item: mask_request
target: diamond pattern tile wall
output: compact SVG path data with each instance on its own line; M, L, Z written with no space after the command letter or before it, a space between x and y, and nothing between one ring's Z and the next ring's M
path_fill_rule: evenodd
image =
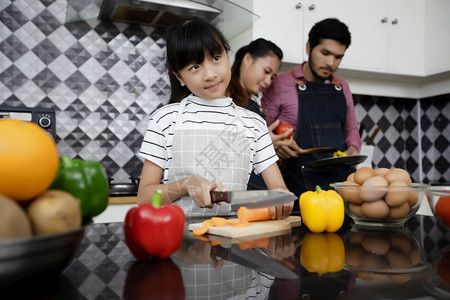
M98 20L87 14L99 8L100 0L86 1L87 5L77 6L77 1L57 0L23 0L19 1L1 0L0 12L0 105L54 107L56 111L56 128L58 148L61 155L101 160L107 170L109 177L113 177L115 182L129 181L129 177L139 177L142 161L136 154L140 146L150 113L168 100L170 91L164 63L164 29ZM400 99L355 95L355 104L358 122L365 124L367 131L372 132L377 125L381 130L374 142L377 147L374 156L374 167L402 167L410 171L416 181L419 177L419 157L421 157L425 182L450 181L449 125L450 107L450 95L421 100ZM67 15L91 18L90 20L64 23ZM203 0L206 4L222 5L218 0ZM418 109L421 113L420 131L417 119Z
M17 106L53 106L57 112L57 141L60 155L78 156L84 159L101 160L105 165L109 177L113 177L116 182L128 181L129 176L139 177L142 161L136 155L146 127L149 114L158 106L165 103L168 99L169 89L168 81L163 74L165 70L161 68L165 43L162 38L165 32L161 29L101 21L95 19L64 24L67 6L67 0L49 1L25 1L3 1L1 10L0 39L0 105Z

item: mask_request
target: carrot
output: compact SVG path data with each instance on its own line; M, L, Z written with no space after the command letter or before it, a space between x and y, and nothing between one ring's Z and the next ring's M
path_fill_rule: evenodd
M231 224L231 226L236 227L245 227L249 226L249 223L247 222L237 222L239 223L235 223Z
M238 210L237 215L240 221L243 222L248 222L266 220L270 220L271 218L269 208L265 208L249 209L245 207L240 207Z
M213 246L220 245L223 243L221 241L211 240L211 245Z
M244 242L239 242L238 244L240 249L245 250L245 249L254 248L266 248L268 247L270 242L270 238L266 237L267 238L262 238Z
M239 219L227 219L227 223L230 225L236 224L241 222L240 221Z
M207 227L209 227L213 226L213 223L211 219L210 219L203 221L203 225Z
M196 236L200 236L206 233L207 231L208 233L208 228L207 226L203 226L198 228L197 228L193 230L193 235Z
M219 227L226 226L227 224L227 220L225 218L219 217L212 217L211 219L213 226Z

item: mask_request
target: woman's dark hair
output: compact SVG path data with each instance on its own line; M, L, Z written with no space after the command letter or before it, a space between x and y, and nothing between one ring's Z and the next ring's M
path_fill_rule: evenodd
M231 79L227 90L229 95L237 105L246 108L248 107L248 101L251 95L249 95L247 91L244 90L240 83L240 68L242 64L242 61L246 53L249 53L253 59L263 58L269 55L276 56L281 61L283 57L283 52L277 45L270 41L266 40L262 38L260 38L253 41L249 44L240 48L236 53L234 62L231 69Z
M309 33L309 40L311 50L316 46L321 43L322 39L332 39L337 41L344 45L348 48L351 43L351 35L348 28L346 24L342 22L335 18L329 18L321 21L315 24L312 28Z
M206 52L213 56L224 52L228 53L230 49L228 42L219 30L209 23L197 17L182 18L168 28L166 39L166 66L170 80L171 88L171 95L168 103L179 102L191 93L186 86L181 86L173 72L177 73L186 66L192 63L200 63L204 61Z

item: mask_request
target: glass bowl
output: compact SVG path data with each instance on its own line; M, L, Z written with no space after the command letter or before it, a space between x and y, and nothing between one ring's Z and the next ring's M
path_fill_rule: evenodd
M424 258L424 252L417 238L406 227L401 230L387 231L376 231L353 227L344 234L345 256L345 262L344 269L354 272L363 280L382 280L389 279L394 282L405 282L410 281L413 275L423 274L429 269L430 265Z
M432 212L440 224L449 229L450 227L450 186L429 186L425 191L427 200L430 208Z
M403 228L405 222L415 214L419 208L425 195L425 190L429 185L414 183L410 186L369 186L339 182L330 184L342 197L344 201L346 214L354 220L356 226L375 229L375 230L384 229L396 229Z

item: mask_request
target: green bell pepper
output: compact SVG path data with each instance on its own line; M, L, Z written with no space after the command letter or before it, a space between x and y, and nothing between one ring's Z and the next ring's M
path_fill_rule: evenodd
M60 159L60 166L55 179L51 186L52 189L59 189L68 192L80 200L83 224L98 215L105 210L108 204L109 194L109 186L108 181L104 167L100 162L77 159L72 159L67 156L65 156Z

